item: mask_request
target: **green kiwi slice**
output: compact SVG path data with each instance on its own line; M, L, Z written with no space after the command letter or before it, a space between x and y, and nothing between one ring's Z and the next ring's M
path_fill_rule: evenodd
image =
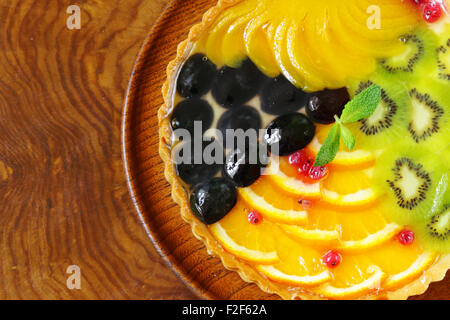
M382 72L388 75L393 76L399 75L403 77L407 76L415 76L419 75L423 72L429 72L430 68L435 65L437 53L436 49L438 46L438 38L434 32L425 28L420 28L412 34L408 34L400 37L400 41L404 44L405 49L399 55L379 60L379 65Z
M406 124L408 131L408 136L411 142L418 145L425 145L434 150L444 150L449 143L450 131L450 93L446 84L439 80L430 78L425 78L418 81L412 81L410 85L409 95L410 99L410 105L408 113L408 123Z
M414 68L417 63L423 56L425 51L424 42L418 36L414 34L409 34L411 35L406 35L400 38L400 41L405 44L405 49L400 55L383 59L380 60L380 65L386 70L391 73L402 72L413 72Z
M357 85L357 89L351 90L355 95L373 84L381 85L382 91L382 98L380 103L374 113L368 118L348 126L356 136L356 147L361 149L368 148L381 148L405 136L407 132L404 124L407 118L409 99L408 93L403 84L397 81L390 81L376 75L371 80L362 82Z
M440 122L444 114L444 109L427 93L420 93L416 88L410 90L411 104L412 111L408 129L412 139L417 143L425 141L440 131Z
M394 221L401 224L410 225L420 227L427 221L436 210L436 208L441 208L446 199L445 195L448 187L448 174L447 167L442 160L425 147L419 147L403 142L399 142L386 149L377 160L374 176L375 187L380 194L383 194L380 204L383 211Z
M448 39L445 44L440 46L437 50L438 75L440 79L450 81L450 39Z

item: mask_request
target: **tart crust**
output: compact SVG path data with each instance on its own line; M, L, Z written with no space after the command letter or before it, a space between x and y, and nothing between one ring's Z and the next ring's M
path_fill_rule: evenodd
M188 58L196 43L204 33L208 31L211 26L223 11L229 7L241 2L243 0L219 0L216 6L212 7L205 13L201 22L191 28L187 39L179 44L176 58L169 63L167 69L167 78L162 88L164 103L158 111L159 133L159 152L165 166L165 176L172 188L172 198L180 207L181 215L184 220L190 224L194 235L205 244L209 254L219 257L225 267L229 270L237 272L244 281L257 284L261 290L279 295L282 299L327 299L324 297L320 297L300 288L274 282L257 272L254 267L224 250L212 234L207 226L202 223L192 214L189 204L189 195L187 191L179 180L172 162L170 145L171 137L171 128L168 116L172 113L172 97L175 91L175 84L180 69L184 61ZM360 297L358 299L385 299L404 300L411 296L424 293L431 282L442 281L450 267L450 253L438 257L434 263L417 279L394 291L385 291Z

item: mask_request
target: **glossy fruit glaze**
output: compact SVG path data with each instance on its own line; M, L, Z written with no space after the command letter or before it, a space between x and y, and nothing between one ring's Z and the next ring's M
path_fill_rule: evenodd
M210 197L213 220L205 220L198 212L194 213L208 224L211 232L225 250L231 253L272 281L289 287L293 295L306 292L315 297L336 298L360 298L374 296L384 296L418 279L426 281L425 271L436 262L440 254L423 246L423 236L419 237L406 225L392 220L386 214L386 195L375 188L373 177L381 146L360 148L350 152L342 146L336 158L328 167L312 168L313 161L331 126L316 124L314 139L309 143L286 141L289 146L279 159L279 171L274 170L276 164L272 161L258 179L257 167L246 170L233 170L237 160L228 160L229 170L228 178L238 177L237 199L229 214L214 206L214 201L218 203L223 200L215 194ZM200 52L205 54L194 59L199 68L209 69L212 61L217 68L210 72L217 80L211 81L208 76L197 70L200 85L187 83L186 88L202 92L201 99L211 108L197 116L211 128L238 127L266 128L285 121L284 117L308 113L315 122L329 123L332 118L326 112L342 112L342 105L328 107L326 98L318 110L300 111L313 97L333 97L328 88L343 88L352 86L375 72L378 59L400 54L404 48L398 41L399 36L410 31L423 22L420 14L410 1L375 1L382 11L389 14L383 18L383 29L361 33L361 28L366 27L368 1L259 1L247 0L224 11L207 34L196 44L193 55ZM178 91L173 100L175 112L186 96ZM212 168L210 176L217 176L219 170ZM224 186L231 190L229 183L222 180ZM199 99L197 93L187 99ZM297 158L292 154L303 149ZM211 110L214 115L212 121L208 115ZM234 195L226 195L235 201Z

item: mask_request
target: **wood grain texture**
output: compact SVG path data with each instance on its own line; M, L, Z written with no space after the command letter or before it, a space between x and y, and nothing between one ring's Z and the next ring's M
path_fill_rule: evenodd
M121 120L124 96L135 59L141 45L156 19L167 4L168 0L89 0L83 1L59 0L1 0L0 5L0 255L0 299L168 299L195 298L192 292L173 273L154 248L144 229L129 195L121 155ZM66 26L67 6L77 3L81 9L81 30L68 30ZM81 268L81 290L69 290L66 286L66 267L74 264Z
M192 235L189 225L182 220L178 208L171 199L169 186L164 177L164 165L157 155L158 143L157 109L164 103L160 89L166 78L165 73L167 64L175 57L178 43L185 39L192 25L199 22L204 12L216 3L216 0L174 0L163 15L142 48L130 86L125 113L124 138L128 171L134 197L144 221L150 232L155 243L184 280L192 285L199 294L212 299L275 299L279 296L263 293L256 285L243 282L237 273L225 269L218 258L210 257L203 244ZM450 277L443 281L432 284L426 293L413 299L450 299Z

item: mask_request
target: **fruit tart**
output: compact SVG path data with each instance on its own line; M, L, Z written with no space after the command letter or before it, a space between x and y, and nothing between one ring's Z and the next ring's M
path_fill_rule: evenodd
M431 282L442 280L450 266L450 189L449 184L450 134L450 21L447 2L426 0L221 0L205 14L201 23L192 27L188 39L179 45L177 56L167 67L167 81L163 88L165 103L159 110L160 152L174 200L181 208L181 215L191 226L196 237L203 241L210 253L220 257L226 268L237 271L245 281L256 283L262 290L277 294L285 299L404 299L424 292Z

